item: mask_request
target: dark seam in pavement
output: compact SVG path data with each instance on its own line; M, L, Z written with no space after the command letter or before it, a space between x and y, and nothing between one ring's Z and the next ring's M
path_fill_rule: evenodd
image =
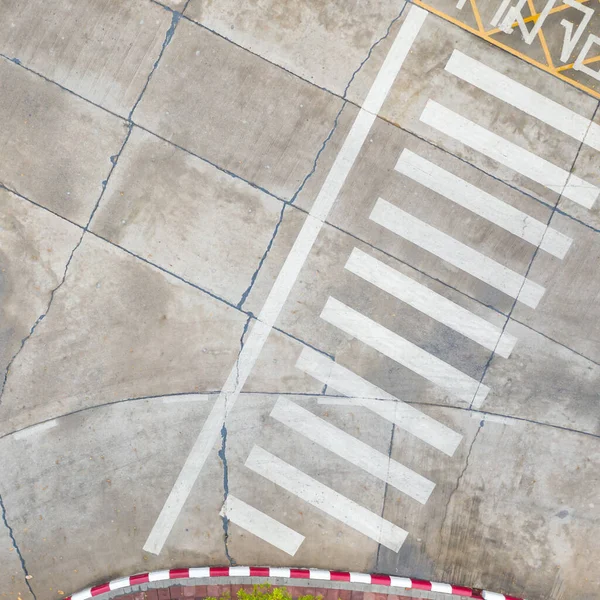
M242 294L240 299L235 308L242 310L244 304L253 287L255 282L262 267L272 247L282 222L286 208L289 204L284 203L281 209L279 217L265 250L260 259L257 267L251 277L249 284Z
M273 325L273 329L294 340L329 358L333 360L335 359L335 356L323 350L288 332L278 327L274 326Z
M11 366L24 347L26 342L30 339L39 324L49 312L55 296L56 291L63 285L66 279L71 262L75 253L80 246L103 197L110 179L117 165L119 159L131 135L133 125L130 118L128 120L128 130L123 142L117 154L110 157L111 167L105 180L102 181L102 189L98 198L93 208L79 240L71 252L66 264L61 281L50 293L50 298L44 313L38 317L26 337L22 339L20 347L10 360L6 368L0 392L0 404L1 404ZM150 79L151 75L157 67L164 50L172 38L177 23L179 19L173 16L171 26L167 33L159 56L155 62L153 68L144 88L138 99L134 108L141 99ZM12 62L25 68L18 59L14 59ZM50 81L46 77L39 75L45 80ZM61 88L67 90L58 84L57 84ZM31 69L26 69L34 73ZM0 56L7 58L3 55Z
M526 323L511 315L511 321L518 323L523 326L539 335L560 346L575 354L588 361L600 367L600 362L597 361L569 347L565 344L542 332L535 329Z
M226 505L229 492L229 475L227 458L226 454L227 440L227 428L226 424L228 411L228 395L226 392L225 398L223 422L221 432L222 444L218 454L223 466L223 513L221 517L222 521L224 546L225 554L230 566L235 566L236 563L230 554L228 545L229 539L229 520L227 514ZM248 316L240 337L240 347L235 365L236 369L236 375L235 390L239 385L239 363L245 344L245 337L248 331L252 316Z
M355 77L370 57L375 47L385 39L387 38L394 24L401 16L406 4L403 4L401 11L389 24L384 35L372 44L366 56L354 71L345 87L342 99L343 103L334 119L333 125L328 134L323 141L314 159L311 167L301 183L287 204L293 205L295 201L304 188L306 184L312 177L316 171L319 160L321 156L338 127L340 117L348 102L346 97L349 89ZM250 283L243 294L237 307L241 308L250 293L262 267L272 247L279 230L284 214L285 206L281 212L279 221L276 225L270 240L257 268L253 274Z
M144 94L148 86L153 75L157 68L166 48L172 40L174 33L182 15L178 11L170 10L171 14L171 24L165 35L161 49L157 58L154 63L152 68L149 73L145 84L138 98L131 109L128 115L128 121L131 122L133 114Z
M498 417L528 423L539 426L552 428L567 432L600 439L600 434L593 433L523 417L512 415L506 415L483 410L445 404L426 402L392 400L385 398L370 397L366 400L386 402L394 401L401 402L414 406L432 407L467 412L471 414L481 414L487 416ZM15 434L48 422L79 414L88 411L125 403L173 397L193 394L200 396L218 396L222 390L212 390L201 392L186 392L126 398L77 409L57 416L53 416L22 428L0 435L0 441ZM322 392L300 392L242 391L239 395L290 396L301 396L309 398L324 398L328 399L337 398L344 399L348 396L337 394L326 394Z
M39 208L48 212L62 220L67 222L72 225L80 229L84 229L84 226L63 216L49 208L42 205L32 200L15 190L9 187L1 181L0 184L0 188Z
M289 202L284 199L271 192L265 188L251 181L246 179L223 167L222 167L206 158L201 156L169 139L163 137L159 134L150 130L136 122L132 122L134 126L159 139L168 144L173 146L213 167L219 171L228 175L234 179L242 181L251 187L264 193L271 197L284 203Z
M503 311L476 298L440 279L420 269L400 258L374 245L360 237L340 227L326 221L326 224L355 239L381 253L410 268L431 280L435 281L452 290L476 302L480 305L490 309L504 316L508 316Z
M380 513L380 517L384 519L386 501L389 485L388 481L389 481L391 458L395 433L396 428L394 423L391 423L391 428L390 441L388 449L388 465L387 476L384 485L384 490L381 510ZM377 550L375 558L374 571L379 573L379 564L380 552L382 547L382 543L380 541L377 546Z
M280 201L289 203L289 200L285 200L264 188L228 170L158 134L133 121L129 121L124 117L90 100L52 80L21 63L19 59L8 57L0 52L0 57L5 59L19 66L63 90L127 123L129 122L135 126L150 134L211 165L220 171L238 179ZM552 208L552 205L471 163L467 160L458 156L411 131L378 115L377 118L397 128L468 165L501 183L528 197L547 208ZM595 232L600 234L600 228L596 228L561 209L556 207L556 212L570 219ZM360 105L350 100L345 102L361 110ZM153 0L149 0L168 10L173 10ZM339 98L340 96L326 89L323 90ZM300 78L310 84L310 82Z
M204 293L214 299L221 302L234 309L239 310L233 303L218 295L206 289L201 287L177 274L157 264L150 261L142 256L138 255L124 247L117 244L97 233L93 231L89 231L88 233L143 262L167 274L199 291ZM244 311L239 311L245 313Z
M557 207L561 200L571 174L572 174L587 136L600 106L600 102L598 102L595 109L586 131L580 143L569 172L569 175L559 195L547 222L546 229L539 244L536 248L533 254L529 264L523 277L523 281L516 297L513 302L495 347L488 359L484 367L483 372L469 407L471 409L474 401L495 355L496 348L500 342L500 338L504 333L513 312L515 308L520 294L526 281L529 273L533 266L536 257L553 218Z
M7 529L13 547L16 552L20 562L22 570L24 574L25 582L34 600L37 600L34 592L28 578L30 577L24 558L14 536L14 532L8 521L6 509L2 496L0 494L0 505L2 520Z
M355 239L381 253L401 263L432 280L503 316L508 316L504 312L491 305L486 304L480 300L419 269L399 258L332 223L326 222L327 225ZM135 258L173 277L224 304L256 319L254 313L239 308L231 302L223 298L148 260L88 229L89 234L125 252ZM0 188L41 209L46 211L80 229L85 229L85 227L69 219L34 201L0 182ZM600 363L582 353L551 337L518 319L511 317L514 321L600 367ZM278 327L273 328L279 332L333 359L334 355L328 353L316 347ZM306 214L306 210L297 206L292 207ZM555 212L560 213L560 209ZM2 394L0 390L0 399Z
M58 87L64 91L84 101L109 114L117 118L122 121L127 122L127 118L120 115L100 105L55 81L51 79L39 72L25 65L17 58L12 58L0 52L0 57L12 63L41 78L47 82Z
M406 0L407 2L424 10L434 17L441 20L446 23L458 28L468 34L484 42L526 64L537 69L539 71L547 75L550 75L554 77L558 80L566 84L587 96L597 100L597 97L577 87L571 83L563 79L561 79L552 74L545 71L536 65L526 60L519 56L509 52L468 30L464 29L458 25L449 21L441 16L429 11L423 7L416 4L411 0Z
M17 351L10 360L6 368L0 392L0 404L1 404L11 366L23 349L26 343L31 337L40 323L47 315L50 310L55 297L56 292L62 287L66 279L71 262L75 253L82 243L91 221L97 209L105 191L108 182L115 168L119 158L131 133L131 125L117 155L111 157L111 167L106 179L102 183L102 189L98 199L91 213L87 223L83 228L80 238L71 252L64 269L62 277L58 285L51 290L49 300L45 310L36 320L27 335L21 340L21 344Z
M235 566L236 563L230 555L228 544L229 538L229 521L226 509L226 504L229 493L229 481L228 464L226 455L227 437L227 430L225 422L224 422L221 429L221 437L222 441L221 448L218 452L218 455L221 460L223 467L223 508L222 521L224 545L226 557L230 566Z
M259 59L281 70L297 79L333 96L341 99L340 94L332 91L309 80L281 65L245 47L213 29L197 21L193 18L184 14L185 8L181 12L183 19L203 29ZM172 11L175 10L155 0L150 0L151 2L168 10Z
M484 419L482 419L470 445L466 458L465 465L458 477L454 488L449 495L446 504L443 518L442 519L440 527L440 531L442 531L444 527L447 518L449 507L451 501L458 489L461 481L465 474L467 470L474 445L484 424Z
M55 294L65 282L69 266L75 252L82 242L85 231L82 231L80 238L74 248L71 252L64 269L62 277L58 285L51 290L49 300L44 311L36 320L30 329L29 333L22 339L19 347L8 363L6 367L0 391L0 405L2 404L2 400L6 386L10 370L14 362L23 349L26 343L31 337L39 324L45 317L48 313L54 300Z

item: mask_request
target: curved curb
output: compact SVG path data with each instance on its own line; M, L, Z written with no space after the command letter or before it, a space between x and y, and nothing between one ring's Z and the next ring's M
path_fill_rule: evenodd
M237 567L205 567L174 569L142 573L118 579L85 589L63 599L66 600L87 600L98 595L119 589L146 583L170 580L197 578L251 577L302 579L345 582L385 586L397 588L423 590L464 597L487 600L524 600L516 597L478 589L418 579L380 574L373 574L315 569L268 567Z

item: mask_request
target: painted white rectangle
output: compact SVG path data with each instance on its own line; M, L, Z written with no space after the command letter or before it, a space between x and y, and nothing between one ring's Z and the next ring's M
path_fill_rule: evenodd
M315 507L373 540L396 552L400 549L408 534L405 530L384 519L321 483L258 446L254 446L245 463L248 468L290 492Z
M272 577L280 577L289 578L290 576L290 569L288 568L274 567L270 567L269 572L269 576Z
M19 440L24 439L48 430L53 428L57 426L57 421L55 419L29 427L26 428L17 432L13 434L14 439Z
M170 574L169 570L160 570L158 571L154 571L149 573L149 582L162 581L171 579L170 578Z
M350 572L350 582L353 583L359 583L370 584L371 582L371 576L368 574L356 572Z
M330 580L331 578L331 571L318 569L309 569L310 577L310 579L323 580Z
M93 597L92 596L91 591L91 587L89 587L79 592L72 594L71 599L72 600L86 600Z
M124 577L122 578L116 579L109 582L109 587L111 591L118 589L124 588L130 586L130 578L128 577Z
M220 514L252 534L291 556L294 556L304 540L304 536L232 495L229 493Z
M422 504L426 503L434 488L435 484L426 478L380 452L288 399L280 396L273 409L270 416L319 445L377 478L388 483L394 487Z
M210 577L210 568L208 567L199 567L195 568L190 568L189 571L190 578L206 578Z
M397 399L392 395L312 349L304 347L295 365L299 369L340 393L350 397L346 399L320 399L318 403L333 403L337 400L350 401L357 405L363 406L451 457L462 440L461 435L415 408Z
M398 587L406 589L412 589L412 582L409 578L393 576L390 576L390 587Z
M536 308L545 291L543 287L504 266L499 263L384 200L379 198L370 216L373 221L440 258L532 308Z
M250 577L250 567L240 566L235 566L233 567L229 567L229 577Z
M585 181L529 151L511 142L462 116L432 100L428 100L421 115L420 120L477 151L544 186L552 191L562 195L587 208L592 207L600 191L596 186Z
M484 599L485 600L506 600L506 599L505 595L499 593L484 591L482 591L482 595Z
M600 126L592 122L587 118L556 102L484 64L470 57L455 49L452 54L445 68L447 71L486 92L547 124L579 141L588 143L597 150L600 150ZM589 136L586 140L587 128L596 130L596 136Z
M396 170L431 190L530 243L561 259L565 256L572 242L570 238L488 193L482 190L409 150L404 148L396 166Z
M360 110L321 188L305 222L272 287L258 318L236 360L220 393L211 410L143 547L145 551L159 555L211 451L218 441L224 417L227 411L232 410L246 381L256 362L275 322L280 313L318 235L365 141L376 115L384 101L428 13L419 7L411 6L406 18L402 24L367 95L364 105Z
M346 269L455 331L505 358L509 357L518 339L507 333L503 334L502 329L496 326L446 298L357 248L354 248L345 266Z
M321 314L321 318L400 364L420 375L432 383L446 390L457 398L470 405L476 395L484 399L489 391L487 387L452 366L420 348L416 345L335 299L330 296Z
M451 584L435 582L431 582L431 591L434 592L444 593L448 594L452 594L453 592Z

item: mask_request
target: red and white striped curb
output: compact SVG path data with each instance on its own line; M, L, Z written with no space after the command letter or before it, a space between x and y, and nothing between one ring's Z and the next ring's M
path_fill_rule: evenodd
M149 582L194 578L249 577L303 579L346 582L387 586L396 588L424 590L484 600L523 600L523 599L498 593L431 581L380 574L371 574L313 569L268 567L251 567L238 566L234 567L205 567L164 570L137 574L85 589L63 600L85 600L115 590Z

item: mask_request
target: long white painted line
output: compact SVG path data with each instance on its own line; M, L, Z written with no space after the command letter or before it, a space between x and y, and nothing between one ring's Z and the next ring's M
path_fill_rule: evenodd
M26 428L15 433L13 436L15 440L19 440L24 439L50 429L56 427L58 423L56 419L54 419L49 421Z
M345 266L348 270L439 322L490 350L495 350L501 357L508 358L518 339L505 332L500 328L446 298L357 248L354 248Z
M232 495L228 494L220 514L252 534L293 557L306 537Z
M428 100L420 117L421 121L496 161L587 208L591 208L600 192L599 188L540 157L477 124L432 100Z
M455 49L446 65L445 70L486 92L528 114L579 141L586 143L600 151L600 126L592 122L587 118L556 102L484 64L470 57ZM595 130L596 134L589 135L588 130Z
M363 406L451 457L462 440L462 435L397 398L319 353L309 348L304 348L296 363L296 367L340 393L346 395L353 404ZM318 403L330 403L324 397Z
M160 553L211 451L217 443L226 414L232 409L292 288L324 222L330 211L362 147L372 125L402 65L428 14L425 10L412 5L396 37L338 154L291 250L243 347L229 374L224 386L200 432L160 513L144 546L144 550L156 554Z
M321 318L388 357L418 374L434 384L446 390L459 399L469 404L473 402L476 394L483 401L489 392L489 388L445 362L360 313L333 298L329 297L321 314Z
M526 278L426 223L384 200L380 198L376 203L371 214L370 219L416 245L510 296L535 309L545 291L542 286Z
M399 172L448 199L532 244L561 259L565 256L573 240L503 201L467 182L450 172L404 148L394 169Z
M271 413L272 417L290 428L370 474L389 484L422 504L426 503L435 486L433 482L333 425L324 420L286 398L280 396L277 401Z
M247 459L245 465L252 470L308 503L366 536L397 553L409 533L365 508L321 483L258 446L254 446Z

